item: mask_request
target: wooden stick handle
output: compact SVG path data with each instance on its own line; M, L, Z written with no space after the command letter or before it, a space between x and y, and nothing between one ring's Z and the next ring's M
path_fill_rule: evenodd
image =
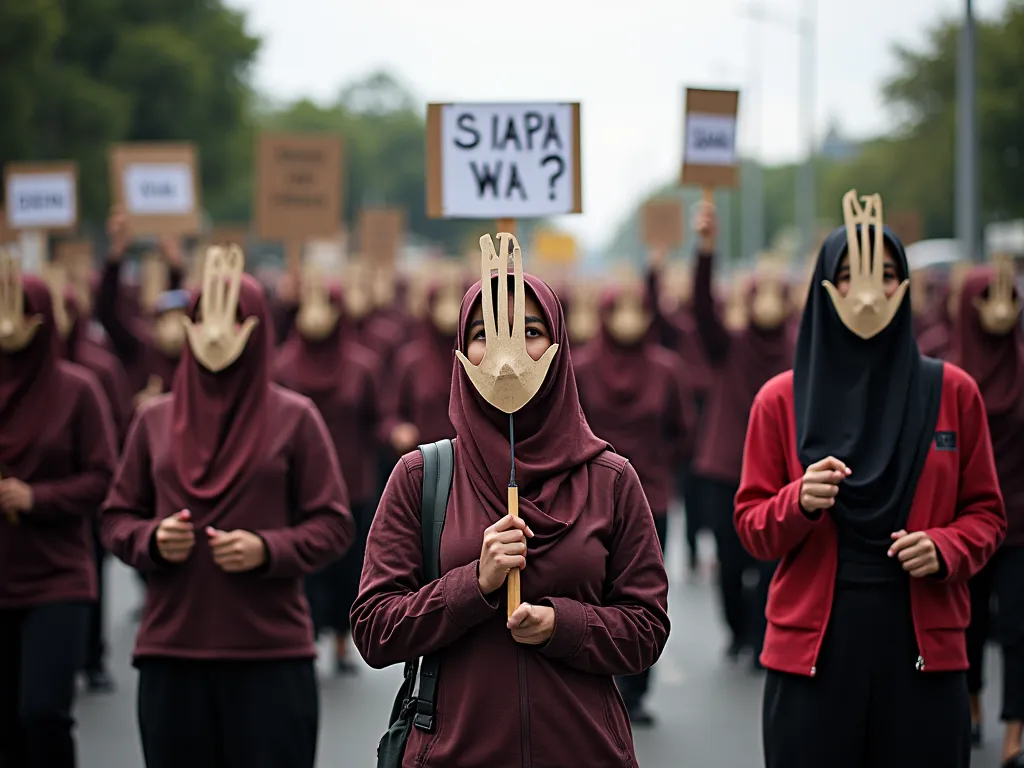
M508 218L497 219L497 228L499 233L504 232L514 235L516 235L516 219Z
M704 186L702 189L702 197L703 203L707 206L714 207L714 189L710 186ZM715 244L714 240L701 237L700 249L704 253L710 253L714 251Z
M521 602L520 577L520 573L519 569L513 569L509 571L507 579L507 616L510 617L519 606ZM508 511L511 516L519 518L518 490L517 486L508 486Z
M714 189L710 186L704 186L702 190L703 198L703 202L710 204L714 204Z

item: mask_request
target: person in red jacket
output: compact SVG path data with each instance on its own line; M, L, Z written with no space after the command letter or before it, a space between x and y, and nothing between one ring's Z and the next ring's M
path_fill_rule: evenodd
M770 588L762 663L768 670L763 703L763 734L766 768L912 768L968 768L970 757L970 723L965 672L967 665L964 631L970 617L967 582L993 554L1004 536L1006 524L982 396L973 380L959 367L922 357L913 335L905 252L898 239L881 225L879 197L864 198L864 209L851 192L846 197L847 227L832 232L821 248L801 324L794 369L773 378L759 391L751 411L734 519L741 542L758 559L780 561Z

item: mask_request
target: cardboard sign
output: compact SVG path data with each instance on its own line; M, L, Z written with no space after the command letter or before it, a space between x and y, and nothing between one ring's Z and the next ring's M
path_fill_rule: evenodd
M686 94L685 130L682 177L681 183L709 187L738 187L738 162L736 147L739 92L687 88Z
M682 202L676 199L651 200L644 206L642 214L642 239L644 244L651 248L673 249L683 244L685 228Z
M5 246L17 243L17 233L10 230L7 226L6 216L4 208L0 207L0 246Z
M257 233L261 239L283 241L303 241L315 238L335 236L340 228L342 205L342 143L339 137L328 135L295 134L291 135L265 134L259 138L257 176L254 206Z
M900 211L886 212L885 219L885 225L898 237L905 247L918 242L922 239L922 217L919 211Z
M7 216L7 228L13 231L35 230L52 232L73 230L76 226L78 217L77 184L77 164L70 162L55 162L51 163L9 163L4 167L5 187L5 201Z
M580 109L578 103L548 103L544 104L429 104L427 121L427 210L430 218L528 218L582 212L580 144Z
M548 264L571 264L575 262L577 257L577 244L575 238L570 234L549 230L539 230L534 233L531 256L537 261Z
M392 265L396 262L398 254L404 241L405 214L403 210L391 208L368 208L360 210L358 228L361 254L373 265Z
M200 234L201 202L200 189L197 177L197 156L194 144L125 144L112 146L110 153L110 165L114 200L126 213L130 230L136 236L188 236Z
M93 244L89 239L79 239L58 241L54 247L54 262L63 268L72 276L79 275L87 277L89 273L95 266L95 258Z
M231 225L226 224L213 227L210 231L204 238L204 242L208 245L217 245L222 246L233 245L237 245L245 250L249 237L249 230L247 226L242 224Z

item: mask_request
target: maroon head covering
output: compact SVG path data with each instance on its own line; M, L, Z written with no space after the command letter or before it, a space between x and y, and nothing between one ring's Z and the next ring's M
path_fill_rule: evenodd
M952 360L970 374L976 381L982 394L989 417L1017 416L1013 431L1015 439L1019 440L1021 426L1024 422L1024 337L1019 321L1010 332L1001 336L992 335L983 328L975 301L983 298L995 274L993 267L974 267L964 280L959 300L959 315L953 330L952 349ZM993 443L996 443L997 432L993 423Z
M750 287L746 299L748 322L747 327L734 335L730 354L740 362L733 372L739 376L739 381L725 382L727 386L736 387L741 393L742 400L748 410L759 390L770 378L792 367L794 359L794 341L790 317L785 318L780 325L774 328L762 328L753 321L753 305L756 298L759 283L755 278ZM788 291L784 291L784 301L788 301Z
M259 319L240 357L225 370L215 373L208 371L195 359L189 343L185 343L173 386L172 458L183 491L193 498L206 501L222 498L228 490L247 479L259 466L259 458L266 449L267 409L271 381L270 370L273 351L274 329L263 289L254 277L242 275L237 316L239 324L252 315ZM200 301L197 292L190 308L190 317L195 321Z
M30 342L24 349L14 352L0 352L0 470L11 471L15 469L23 476L31 475L40 459L35 448L40 425L45 423L53 403L60 397L60 378L58 373L59 337L55 324L50 290L44 281L34 276L24 274L22 281L25 317L42 316L43 321Z
M305 338L293 324L288 336L278 352L276 363L277 379L287 381L287 386L309 397L338 391L344 379L345 346L358 343L358 332L355 322L346 314L340 288L333 288L330 292L330 303L338 318L330 334L323 339L313 340Z
M589 488L589 462L612 446L594 436L583 414L579 400L562 309L553 291L542 281L531 275L524 276L527 289L540 305L553 342L559 346L543 384L532 400L514 416L515 436L515 470L519 494L520 513L536 535L530 542L530 552L537 554L555 545L586 508ZM456 497L474 500L495 522L507 513L507 490L510 475L509 416L487 403L473 385L461 365L456 360L452 377L449 415L458 437L455 443ZM466 333L471 314L480 300L481 287L479 282L469 290L462 302L457 343L460 350L466 353Z

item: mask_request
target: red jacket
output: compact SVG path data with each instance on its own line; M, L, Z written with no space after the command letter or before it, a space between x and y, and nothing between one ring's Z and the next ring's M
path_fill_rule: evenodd
M735 500L735 524L741 541L754 557L768 561L781 560L770 588L766 612L768 625L761 662L770 669L812 677L830 615L838 560L836 527L827 511L813 520L801 511L799 499L803 469L797 455L793 398L793 374L790 370L771 379L757 395L750 414L740 487ZM1006 533L1004 506L996 474L985 408L976 383L961 369L946 362L936 432L953 433L954 439L944 436L942 449L934 443L922 471L907 524L907 531L925 530L936 546L948 572L944 579L910 579L912 614L919 651L917 669L932 671L964 670L968 667L964 631L971 617L967 582L992 556Z

